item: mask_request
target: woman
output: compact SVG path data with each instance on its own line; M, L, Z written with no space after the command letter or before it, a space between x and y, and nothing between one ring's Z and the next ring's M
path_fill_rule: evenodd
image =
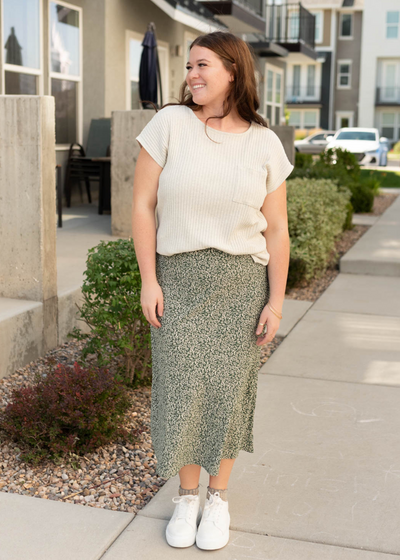
M153 371L152 385L151 434L157 462L157 475L167 478L180 474L179 496L172 498L176 506L166 530L167 543L175 547L186 547L196 543L199 548L210 550L222 548L229 542L228 480L235 460L241 449L253 454L253 424L261 346L271 341L278 329L288 273L289 251L285 180L293 169L276 134L272 132L259 114L253 58L246 43L231 33L215 32L195 38L191 45L186 80L181 87L179 104L168 104L156 113L137 138L141 148L135 170L132 219L134 244L142 280L141 305L151 330ZM210 474L205 505L200 524L199 481L201 466Z

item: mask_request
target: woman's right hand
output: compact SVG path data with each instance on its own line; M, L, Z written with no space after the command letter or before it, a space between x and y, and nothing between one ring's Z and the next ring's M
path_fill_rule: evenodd
M160 329L161 324L157 318L156 313L156 309L157 307L157 312L160 317L163 315L164 305L163 293L161 287L156 280L151 282L142 283L141 294L141 304L144 315L151 325Z

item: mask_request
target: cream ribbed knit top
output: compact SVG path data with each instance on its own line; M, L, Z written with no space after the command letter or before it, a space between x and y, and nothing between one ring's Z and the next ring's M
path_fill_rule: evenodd
M253 122L247 131L240 133L222 132L207 126L207 133L216 143L210 140L205 133L205 126L189 107L178 105L160 109L135 139L163 169L159 177L156 212L156 252L163 255L170 255L212 247L231 254L250 254L255 262L267 265L269 261L266 240L262 233L267 229L267 221L260 210L267 195L279 187L294 168L289 161L279 138L272 130Z

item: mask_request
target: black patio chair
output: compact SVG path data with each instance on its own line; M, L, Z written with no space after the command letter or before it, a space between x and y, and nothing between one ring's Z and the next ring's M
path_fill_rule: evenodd
M102 213L103 209L110 210L109 196L110 184L110 155L111 133L111 118L101 118L99 119L92 119L89 131L86 153L82 145L74 142L70 145L66 169L64 189L68 208L71 204L71 199L72 185L77 181L82 199L83 202L82 194L81 181L85 182L86 190L89 203L91 203L90 181L95 181L99 182L99 213Z

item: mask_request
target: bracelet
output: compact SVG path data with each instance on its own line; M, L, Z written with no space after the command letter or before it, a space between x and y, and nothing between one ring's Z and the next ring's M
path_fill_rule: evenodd
M267 304L268 306L275 315L280 319L282 319L282 314L278 313L276 309L275 311L269 302Z

